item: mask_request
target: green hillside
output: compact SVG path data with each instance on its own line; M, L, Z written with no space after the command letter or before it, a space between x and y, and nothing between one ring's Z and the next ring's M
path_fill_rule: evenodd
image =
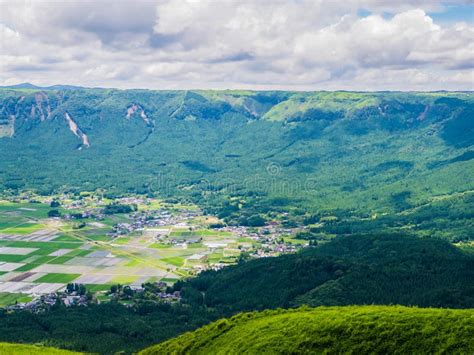
M474 97L473 93L386 93L320 92L168 91L94 89L42 90L0 89L0 187L14 194L27 189L46 194L56 191L75 192L101 190L112 196L135 193L194 200L209 212L218 213L226 222L245 224L255 214L270 220L272 212L286 212L292 222L317 213L317 218L335 216L339 219L314 233L339 234L362 229L388 230L409 229L423 235L434 235L457 241L472 239L472 224L474 180L473 149L474 125L473 121Z
M183 291L184 298L189 302L202 303L209 307L220 309L227 313L302 305L311 305L396 304L425 307L474 308L474 255L466 253L444 241L427 238L416 238L407 235L387 234L355 235L336 238L332 241L318 247L309 249L297 254L265 259L260 259L229 267L217 272L213 271L203 272L196 278L175 285L175 288Z
M80 354L80 353L48 347L39 346L35 345L29 345L6 343L0 343L0 354L5 355L63 355L67 355Z
M192 332L144 350L140 354L226 354L247 353L251 354L266 353L292 354L301 353L371 353L428 354L437 353L466 354L474 352L474 310L424 309L399 307L369 306L361 307L341 307L301 308L293 310L266 311L259 313L246 313L218 321Z

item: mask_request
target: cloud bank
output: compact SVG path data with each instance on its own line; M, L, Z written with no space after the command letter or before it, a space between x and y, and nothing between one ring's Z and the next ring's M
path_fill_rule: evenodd
M39 85L66 84L104 87L170 89L209 88L221 89L228 88L314 90L326 89L367 90L474 90L474 24L472 19L437 23L429 14L440 13L453 6L461 6L474 11L465 1L413 1L350 0L238 1L225 0L217 1L176 0L162 1L34 1L0 0L0 84L7 85L22 82L31 82Z

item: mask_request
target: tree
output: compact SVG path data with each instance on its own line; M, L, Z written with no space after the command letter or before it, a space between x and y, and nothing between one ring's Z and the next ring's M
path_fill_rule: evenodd
M252 227L257 227L264 226L266 221L265 220L265 219L258 215L253 215L246 220L246 225Z
M51 200L50 207L55 208L60 207L60 202L56 200L53 200L52 202Z
M74 284L72 283L68 283L66 289L67 293L72 293L75 289Z
M129 286L125 286L123 289L123 294L128 297L132 297L134 294L134 293L133 289Z
M78 294L82 296L83 295L85 295L87 291L86 288L83 284L79 284L78 287Z
M61 213L56 209L52 209L54 210L50 210L48 213L48 217L60 217L61 215Z

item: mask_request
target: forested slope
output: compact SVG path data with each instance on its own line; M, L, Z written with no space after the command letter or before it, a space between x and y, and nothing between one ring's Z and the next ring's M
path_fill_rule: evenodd
M73 89L68 90L0 89L0 186L13 192L31 189L39 192L101 190L109 194L140 193L189 198L233 221L244 218L246 213L265 213L269 210L288 211L293 215L314 211L327 215L337 212L345 215L368 216L387 212L394 213L434 203L439 198L449 198L452 204L462 203L462 194L473 190L474 97L472 93L395 93L315 92L169 91L92 89Z
M382 235L356 235L338 238L322 246L310 249L294 255L287 255L277 258L261 259L235 266L231 266L218 272L212 271L202 273L199 277L182 284L178 283L175 287L182 290L186 298L193 302L201 302L209 307L215 307L235 312L240 311L292 306L304 304L313 305L391 304L414 305L424 307L474 308L474 255L464 253L446 242L427 238L423 239L404 235L390 234Z

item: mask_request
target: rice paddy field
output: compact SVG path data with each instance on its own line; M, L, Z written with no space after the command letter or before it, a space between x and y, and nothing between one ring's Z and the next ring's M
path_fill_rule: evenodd
M159 231L161 237L157 239L157 231L151 228L114 238L106 234L111 231L114 224L127 221L127 215L118 215L106 216L102 221L86 220L86 226L77 230L74 222L57 218L48 218L49 205L41 203L17 203L0 201L0 306L27 301L39 295L59 291L71 282L84 284L90 291L95 292L106 290L113 284L122 284L139 285L148 281L162 281L170 283L192 274L212 263L234 263L240 252L239 246L251 244L252 240L235 236L229 232L220 232L206 229L202 226L194 225L192 229L187 225L172 225L163 227Z

